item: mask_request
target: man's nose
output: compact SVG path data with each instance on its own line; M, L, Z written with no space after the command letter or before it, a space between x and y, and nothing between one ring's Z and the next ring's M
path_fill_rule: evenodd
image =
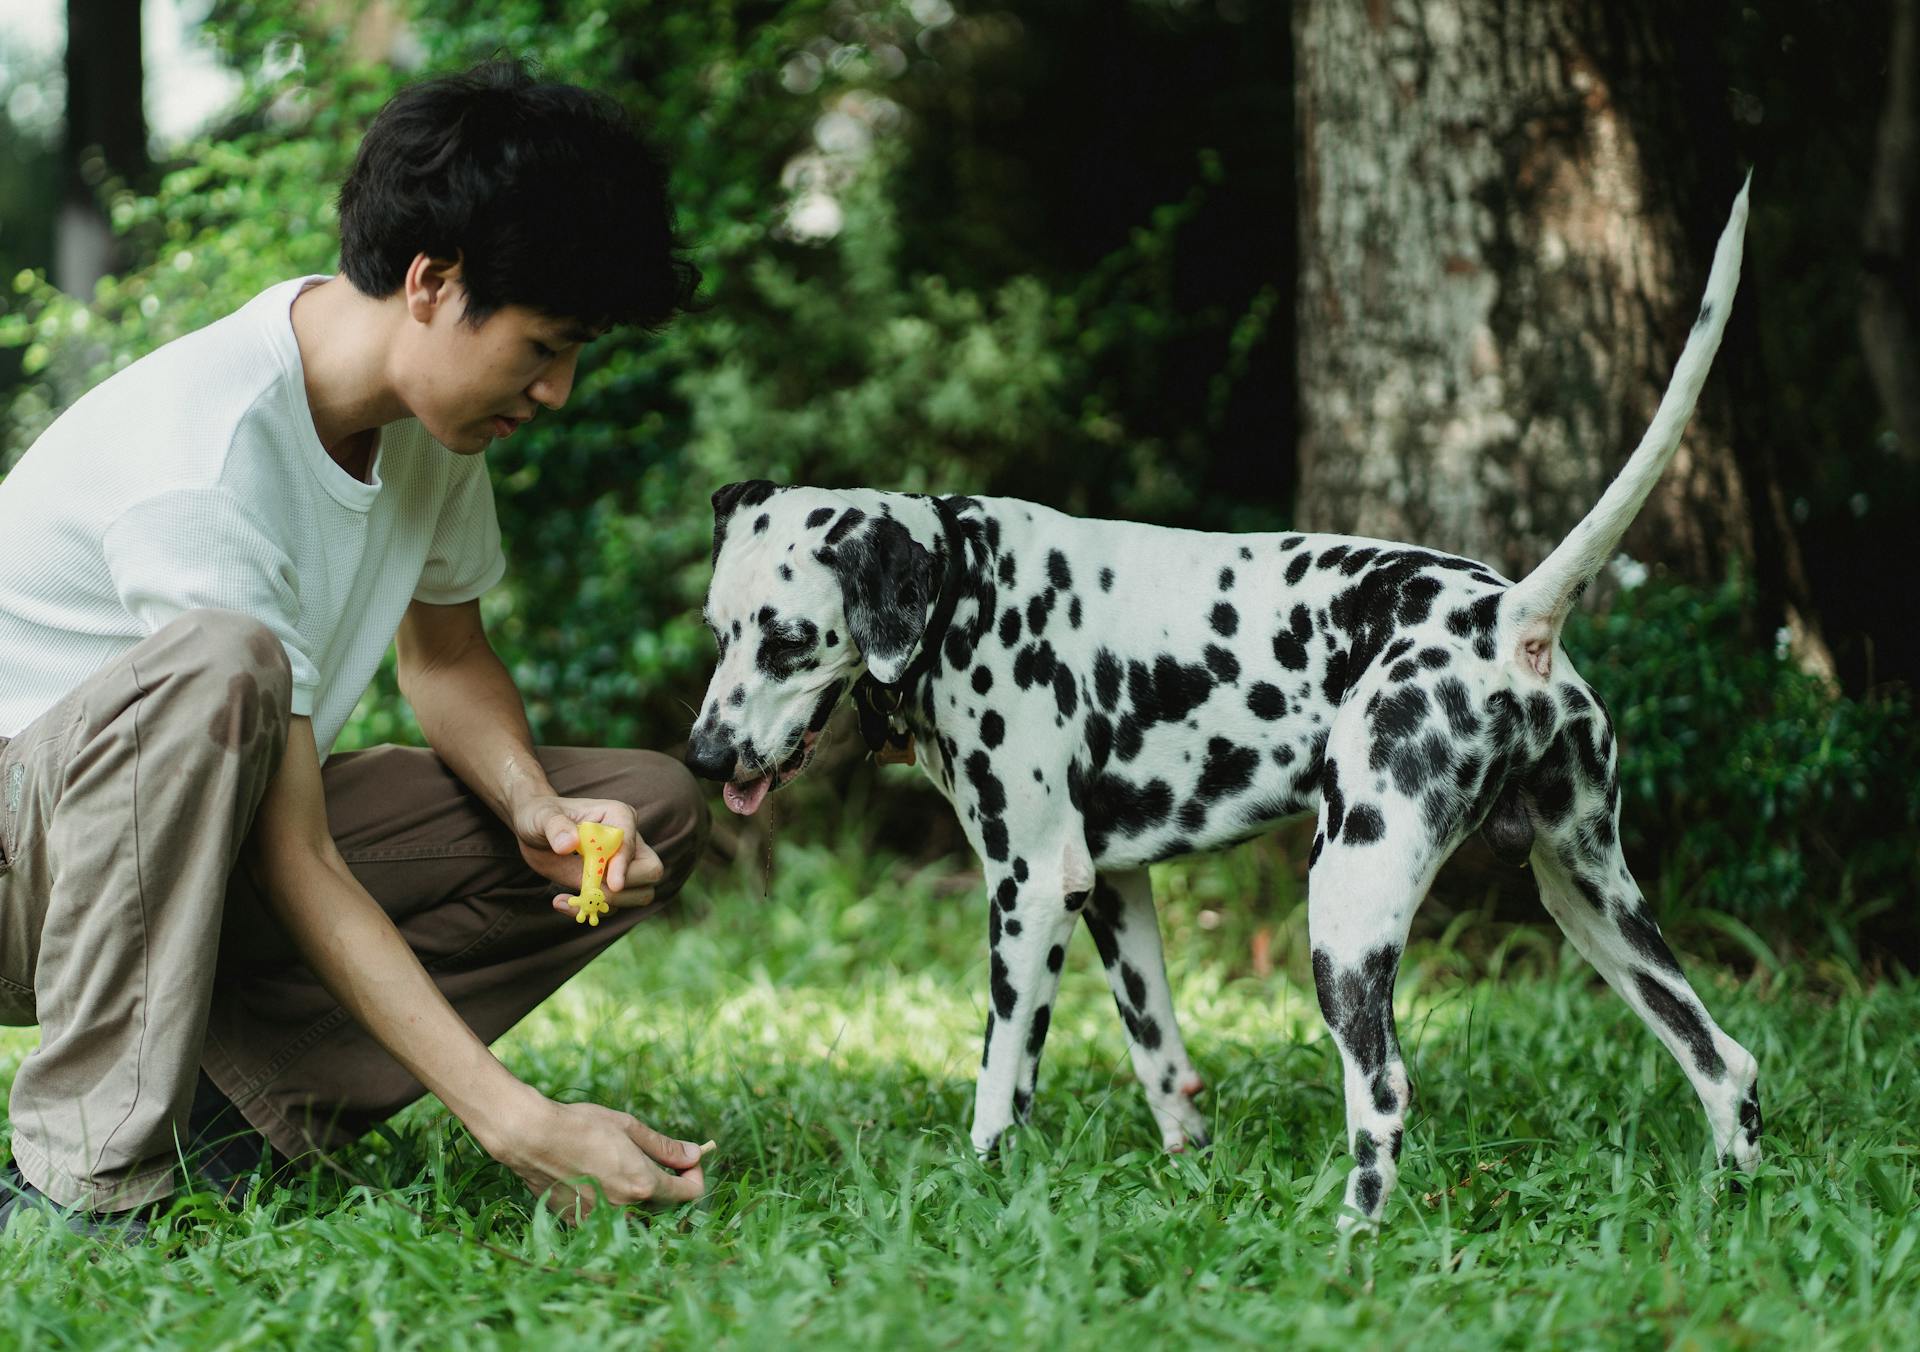
M577 370L578 350L573 350L556 359L540 374L526 392L533 401L549 409L558 410L565 404L570 394Z

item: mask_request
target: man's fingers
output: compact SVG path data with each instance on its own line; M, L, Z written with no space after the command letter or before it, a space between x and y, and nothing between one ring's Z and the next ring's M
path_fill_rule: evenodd
M706 1193L703 1171L697 1167L690 1167L677 1175L662 1173L652 1198L648 1200L652 1205L677 1204L700 1200Z
M693 1143L668 1137L635 1119L628 1129L628 1136L651 1158L673 1168L682 1169L694 1167L701 1157L701 1148Z
M650 845L636 836L631 878L636 883L651 885L660 882L664 876L664 869L660 858Z
M548 813L543 823L542 832L553 852L562 855L570 853L577 844L577 830L575 822L558 810Z

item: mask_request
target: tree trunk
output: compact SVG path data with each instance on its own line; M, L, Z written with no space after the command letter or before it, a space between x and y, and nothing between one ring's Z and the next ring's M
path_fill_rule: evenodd
M1655 91L1680 85L1669 29L1645 0L1620 0L1604 8L1563 0L1516 4L1482 0L1305 0L1296 7L1296 85L1301 143L1301 272L1299 304L1301 526L1427 543L1484 559L1516 578L1534 566L1590 507L1638 441L1658 402L1697 308L1712 243L1691 236L1679 209L1670 147L1689 131L1645 128L1629 111ZM1710 381L1684 445L1623 547L1691 578L1718 581L1730 556L1753 557L1748 486L1733 452L1722 381ZM1722 221L1738 181L1731 163L1710 177Z
M114 267L112 238L97 190L110 176L141 184L149 168L143 98L140 0L67 0L68 27L65 63L67 85L62 204L56 227L54 281L69 294L90 298L97 281Z
M1920 462L1920 238L1920 86L1920 0L1895 0L1889 48L1887 99L1880 123L1863 235L1864 277L1859 322L1865 361L1902 455Z

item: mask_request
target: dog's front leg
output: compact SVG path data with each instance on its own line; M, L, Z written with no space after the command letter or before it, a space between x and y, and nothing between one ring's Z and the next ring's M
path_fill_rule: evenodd
M1027 1117L1037 1083L1038 1068L1068 943L1092 882L1090 866L1084 879L1063 881L1057 873L1045 882L1033 874L1023 878L995 866L988 876L990 957L990 1003L971 1134L973 1146L983 1157L992 1151L1006 1128ZM1077 891L1066 890L1074 880L1080 883ZM1027 872L1023 860L1015 859L1022 873Z

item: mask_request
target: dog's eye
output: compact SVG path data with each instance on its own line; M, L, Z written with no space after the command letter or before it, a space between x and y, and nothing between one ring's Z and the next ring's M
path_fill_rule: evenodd
M778 633L768 633L762 641L762 648L769 656L788 657L801 655L811 650L812 643L804 638Z

